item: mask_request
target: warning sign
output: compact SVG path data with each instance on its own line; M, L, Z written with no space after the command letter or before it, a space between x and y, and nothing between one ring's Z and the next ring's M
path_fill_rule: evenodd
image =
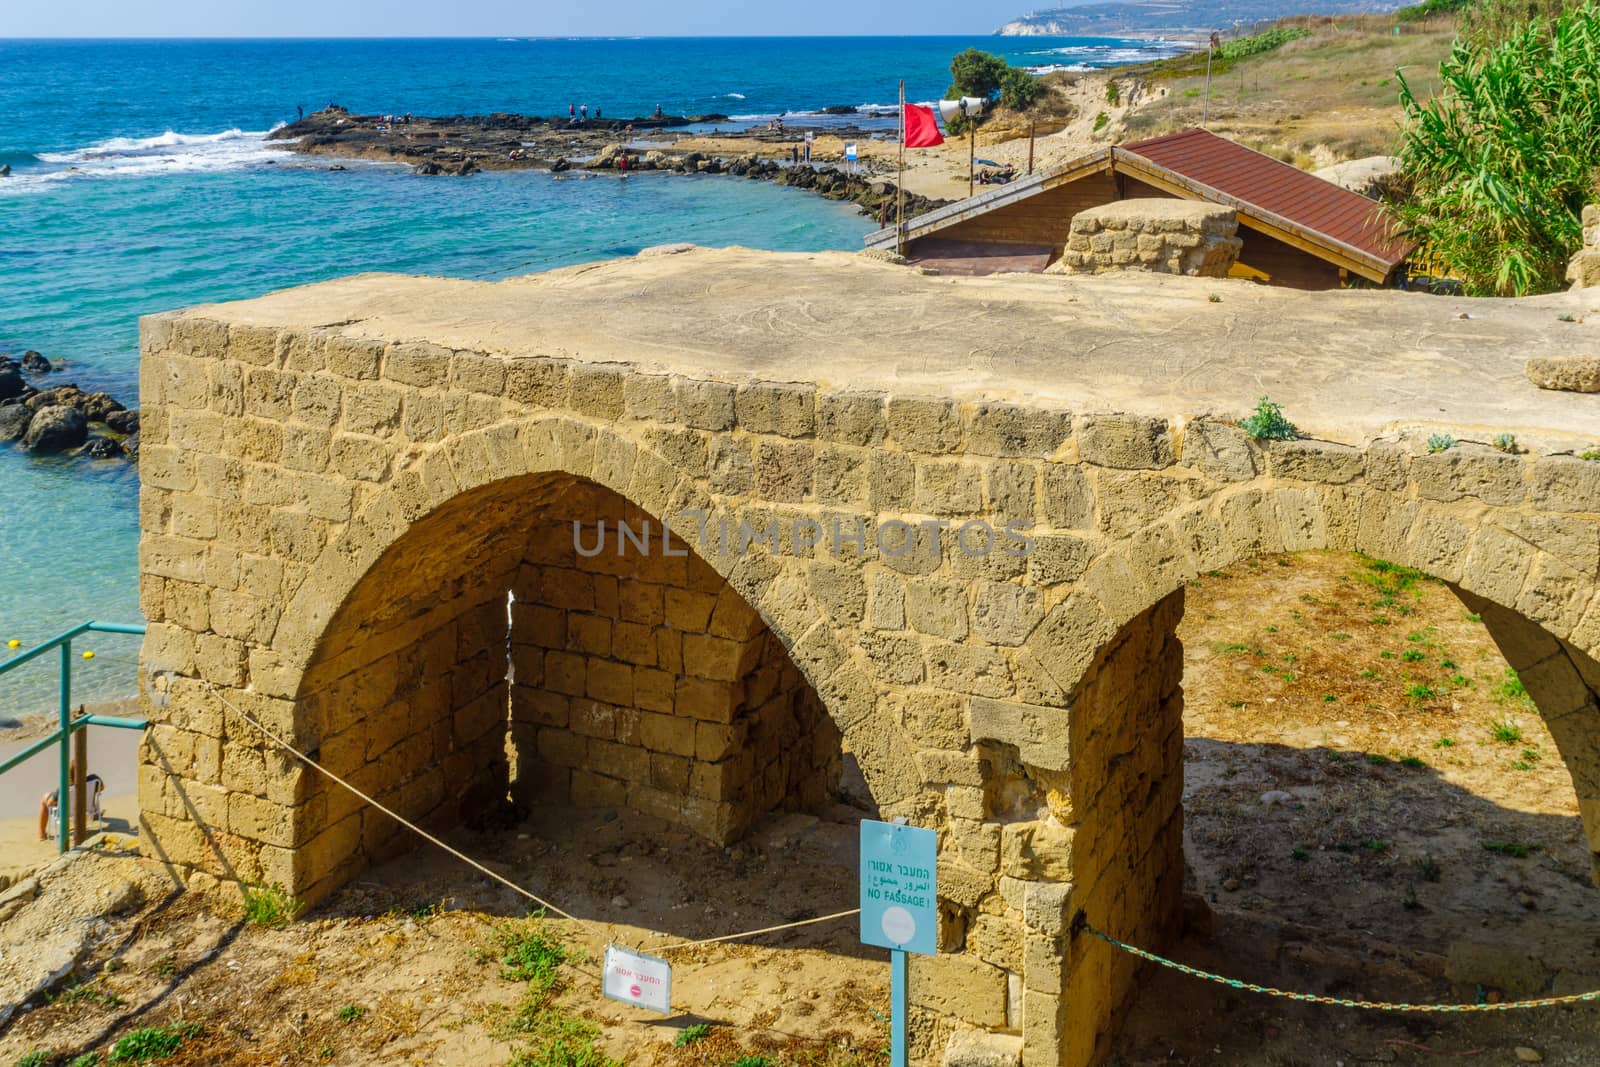
M614 945L606 947L604 958L603 993L605 997L638 1007L670 1015L671 966L666 960L636 952Z

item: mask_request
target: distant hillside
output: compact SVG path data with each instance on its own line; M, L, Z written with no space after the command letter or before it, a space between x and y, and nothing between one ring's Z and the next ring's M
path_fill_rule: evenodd
M1292 15L1318 14L1327 15L1387 13L1405 5L1399 0L1115 0L1034 12L1005 24L996 33L1008 36L1095 36L1134 33L1188 33L1221 30Z

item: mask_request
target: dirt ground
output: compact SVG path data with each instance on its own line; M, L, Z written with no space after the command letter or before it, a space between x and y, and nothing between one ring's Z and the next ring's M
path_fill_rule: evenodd
M1186 846L1193 889L1212 909L1168 955L1192 965L1280 988L1361 999L1466 1002L1600 990L1600 909L1571 781L1550 736L1484 628L1442 583L1344 553L1308 553L1250 561L1191 584L1180 634L1185 646ZM1334 1065L1376 1062L1421 1063L1481 1056L1472 1062L1514 1063L1520 1045L1554 1063L1600 1064L1600 1006L1473 1016L1389 1016L1269 1000L1166 972L1151 974L1116 1049L1121 1066L1164 1064Z
M178 894L146 876L140 905L101 923L78 978L0 1032L0 1065L39 1050L85 1066L146 1028L164 1027L182 1039L167 1065L301 1064L557 1067L880 1067L888 1028L887 964L881 952L860 947L850 918L728 944L673 950L675 1015L662 1018L599 997L597 964L607 941L652 948L853 908L859 799L817 816L776 815L741 844L723 850L632 813L546 809L514 829L454 834L455 844L586 921L525 920L527 901L427 846L363 877L308 915L280 927L246 923L236 891ZM1347 997L1469 1002L1600 989L1600 896L1591 882L1571 783L1547 733L1481 625L1442 584L1350 555L1311 553L1249 562L1192 584L1181 634L1186 647L1186 836L1191 882L1190 933L1167 954L1190 964L1281 988ZM1332 1067L1362 1063L1518 1063L1518 1046L1549 1063L1600 1065L1600 1010L1594 1006L1478 1016L1382 1016L1268 999L1151 969L1109 1061L1123 1067L1163 1064ZM509 947L541 936L566 947L542 1000L507 967ZM83 878L126 883L132 859L97 855Z

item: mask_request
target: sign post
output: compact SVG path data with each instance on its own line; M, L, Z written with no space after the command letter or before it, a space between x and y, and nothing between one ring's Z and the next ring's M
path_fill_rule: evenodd
M627 949L614 944L607 946L604 954L602 991L604 996L634 1006L670 1015L671 967L666 960Z
M891 1067L907 1067L907 952L937 955L937 835L933 830L863 819L860 842L860 872L861 942L891 949Z
M844 149L844 154L848 165L847 169L850 173L854 173L856 163L858 158L858 147L856 142L850 142L845 144Z

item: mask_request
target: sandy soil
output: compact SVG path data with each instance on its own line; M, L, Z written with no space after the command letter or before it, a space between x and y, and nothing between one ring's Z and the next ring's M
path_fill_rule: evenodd
M55 843L38 841L37 811L41 796L58 787L58 749L51 746L0 777L0 889L57 855ZM89 740L90 770L103 778L107 788L102 797L103 830L131 834L138 822L135 796L139 732L91 726ZM7 758L53 730L56 724L46 717L23 717L19 725L0 734L0 759ZM111 715L136 715L137 701L121 701L92 706L93 712Z
M1441 584L1348 555L1313 553L1251 562L1193 583L1181 635L1186 645L1186 816L1191 932L1167 954L1197 966L1289 989L1352 997L1454 1002L1600 989L1600 898L1591 882L1571 784L1549 737L1482 627ZM170 897L147 887L143 907L108 924L82 974L99 978L24 1015L0 1036L0 1064L33 1050L102 1050L136 1028L185 1021L201 1026L171 1063L188 1065L343 1064L481 1065L510 1063L524 1040L511 1027L525 987L502 976L499 932L523 920L525 900L426 847L366 875L299 922L277 929L246 925L229 890ZM886 1040L887 969L881 953L860 947L850 919L731 944L673 951L675 1016L661 1018L599 998L597 961L609 940L645 948L823 914L853 906L857 807L841 804L821 816L777 816L736 847L721 850L641 815L546 808L521 827L452 836L455 844L586 920L544 924L581 955L564 969L554 1009L599 1028L599 1047L622 1063L666 1067L727 1067L746 1054L793 1067L866 1067ZM1128 1067L1178 1063L1214 1067L1332 1067L1362 1063L1515 1063L1520 1046L1552 1063L1600 1065L1597 1007L1463 1017L1374 1016L1259 997L1152 970L1109 1062ZM713 1025L705 1040L678 1048L673 1039L698 1022ZM127 880L108 856L93 877Z
M1193 890L1214 910L1169 956L1267 985L1354 998L1471 1003L1478 983L1449 980L1464 973L1489 977L1488 997L1600 990L1600 908L1570 778L1534 707L1521 692L1485 629L1442 584L1343 554L1310 553L1248 562L1190 586L1185 620L1186 844ZM1300 1065L1370 1062L1418 1063L1481 1053L1486 1063L1514 1063L1516 1046L1532 1047L1552 1063L1600 1064L1596 1006L1470 1017L1379 1016L1265 1000L1166 972L1151 976L1116 1051L1123 1067L1158 1063Z

